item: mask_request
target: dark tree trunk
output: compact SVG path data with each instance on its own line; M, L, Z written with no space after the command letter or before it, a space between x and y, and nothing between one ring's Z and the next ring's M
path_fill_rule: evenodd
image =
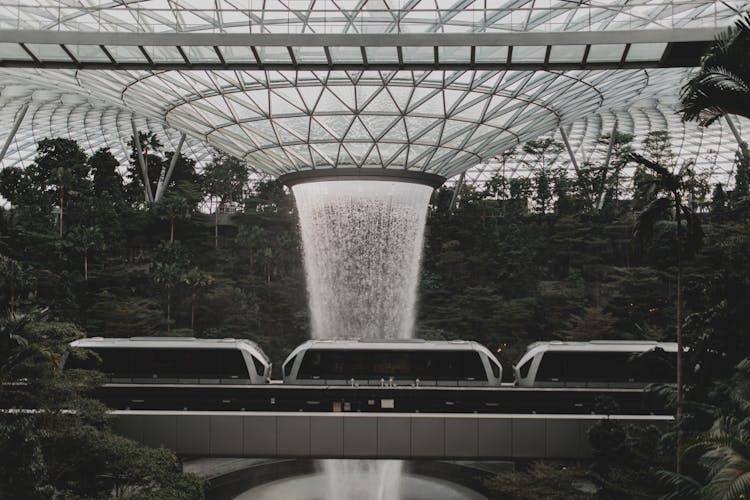
M676 469L677 473L681 473L682 469L683 438L681 429L681 425L683 394L683 356L682 321L683 312L682 283L682 226L681 228L682 215L681 198L679 193L675 192L676 215L677 229L677 247L676 251L677 261L677 295L676 304L677 322L676 326L677 348L677 400L676 419L678 427L677 434L677 454Z
M168 287L166 292L167 298L167 317L166 315L167 323L167 332L170 332L171 326L170 327L171 321L171 291Z
M196 295L194 291L191 296L191 330L195 331L195 309Z
M62 188L60 189L59 202L59 237L62 238L63 234L63 216L64 194L64 189Z

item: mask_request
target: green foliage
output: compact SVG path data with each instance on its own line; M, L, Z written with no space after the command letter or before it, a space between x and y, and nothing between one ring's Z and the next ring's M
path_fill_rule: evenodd
M68 344L73 339L82 337L83 333L76 325L47 321L43 314L37 313L18 320L0 320L0 382L5 383L23 378L26 384L2 385L4 402L17 402L21 408L36 408L34 413L22 412L7 414L0 421L0 453L3 457L3 465L0 469L0 490L5 498L33 499L67 498L94 499L106 498L149 499L155 498L192 500L203 498L202 484L197 478L182 473L180 464L172 453L163 449L149 449L111 433L111 422L102 405L86 398L85 394L100 381L91 373L72 370L60 372L61 358L66 355L79 355L70 351Z
M718 36L701 60L701 70L684 85L681 95L681 110L684 120L696 120L702 125L707 126L726 114L736 114L750 119L750 63L747 56L750 51L750 13L745 13L734 25Z
M494 477L484 481L485 486L498 498L511 498L515 500L536 500L540 499L557 500L581 500L597 498L596 493L591 484L585 481L585 471L577 468L542 462L533 462L526 470L503 472L499 473Z

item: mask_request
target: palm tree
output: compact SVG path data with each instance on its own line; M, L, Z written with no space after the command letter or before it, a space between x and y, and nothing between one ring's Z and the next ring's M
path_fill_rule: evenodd
M166 263L157 262L154 266L153 273L153 279L156 284L161 286L166 291L166 313L167 331L169 332L171 328L171 307L172 291L180 282L182 277L182 273L180 268L177 264L168 262Z
M190 288L191 316L191 329L195 331L195 311L197 299L198 289L210 286L213 282L212 276L203 272L199 268L192 268L183 275L183 282Z
M161 219L169 222L170 226L170 242L174 242L174 229L175 223L178 219L183 220L189 218L191 213L191 207L187 199L179 195L170 195L158 204L154 205L158 215Z
M70 231L68 236L75 247L83 253L84 280L88 281L88 272L89 252L93 249L99 248L103 245L104 239L100 228L93 226L79 226Z
M694 251L699 244L702 234L698 219L688 204L683 203L686 194L691 192L694 175L690 167L692 162L685 162L679 172L675 173L661 164L635 153L631 153L629 158L649 171L654 175L642 177L640 188L654 196L644 210L639 214L633 236L642 241L649 239L656 222L666 216L674 215L676 226L676 248L675 253L677 264L676 286L677 290L676 307L677 366L677 421L680 421L683 397L683 340L682 336L683 326L683 259L685 250ZM682 450L681 437L678 432L677 472L681 470ZM683 218L687 221L686 228L683 228Z
M697 120L702 126L708 126L724 115L733 114L750 118L750 12L736 21L735 25L719 36L703 57L700 70L682 89L680 110L685 121ZM747 143L741 143L744 157L748 159Z

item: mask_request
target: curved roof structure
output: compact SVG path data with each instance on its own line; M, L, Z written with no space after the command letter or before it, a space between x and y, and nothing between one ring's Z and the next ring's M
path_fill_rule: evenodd
M406 169L434 173L447 178L469 170L467 179L481 182L497 165L496 158L509 148L540 136L568 132L574 157L582 164L601 153L595 141L610 130L616 116L620 129L639 135L666 127L679 142L680 153L705 157L701 166L722 182L730 172L737 139L721 125L703 132L673 116L674 96L708 42L750 2L693 0L679 2L611 0L584 3L564 1L502 0L489 4L483 0L377 0L357 2L346 0L217 0L213 2L154 0L128 2L100 0L70 1L32 0L0 6L0 118L9 130L19 116L20 127L2 160L4 166L29 163L37 141L46 136L71 136L87 148L109 147L124 164L129 153L124 145L132 134L132 124L155 131L168 148L175 148L183 132L188 138L182 151L203 162L213 146L245 160L251 169L274 176L307 169L360 168ZM518 164L512 175L528 175ZM750 125L738 121L739 130L750 130Z

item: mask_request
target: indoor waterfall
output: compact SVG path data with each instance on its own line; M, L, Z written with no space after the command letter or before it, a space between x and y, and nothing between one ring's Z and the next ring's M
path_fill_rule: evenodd
M293 185L293 190L299 214L311 317L312 337L316 339L339 338L389 338L405 339L413 337L417 289L427 209L432 187L416 183L376 180L327 180ZM329 491L327 497L336 500L389 500L398 498L403 464L400 460L323 460L322 465Z

